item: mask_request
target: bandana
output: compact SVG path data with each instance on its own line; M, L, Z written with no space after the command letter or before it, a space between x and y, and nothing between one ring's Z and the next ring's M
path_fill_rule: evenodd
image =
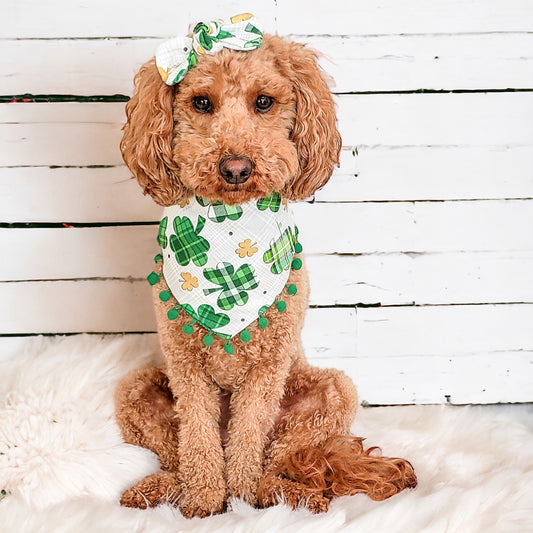
M226 205L219 201L213 203L198 197L192 198L183 206L177 205L165 208L159 228L158 240L162 253L155 260L163 260L163 276L170 290L159 293L163 301L169 300L171 293L178 302L177 306L169 310L168 319L176 319L183 310L192 320L182 328L185 333L192 334L196 322L208 331L203 343L210 345L213 341L213 334L227 340L225 348L228 353L234 353L229 339L240 333L240 339L246 342L252 339L247 327L257 319L261 328L267 327L268 321L262 314L275 303L277 310L283 313L287 304L279 296L286 286L290 295L297 293L294 285L287 285L290 269L300 269L303 262L293 255L303 249L297 241L298 232L287 206L277 192L268 197L238 205ZM160 276L153 272L147 277L151 284L156 284Z
M162 43L156 50L156 64L163 81L168 85L173 85L179 83L190 69L195 66L201 54L215 54L225 47L233 50L248 51L259 47L262 42L262 32L260 27L253 15L247 13L231 17L230 22L218 20L207 22L199 22L187 37L176 37Z

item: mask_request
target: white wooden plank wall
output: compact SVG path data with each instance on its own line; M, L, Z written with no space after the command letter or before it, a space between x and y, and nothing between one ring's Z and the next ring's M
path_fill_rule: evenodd
M342 368L356 380L362 401L371 404L533 402L533 3L529 0L369 0L334 0L310 6L302 0L263 0L255 2L208 0L188 8L182 2L160 0L156 12L143 0L125 2L6 0L0 26L0 351L21 345L28 335L90 332L152 335L155 327L145 275L151 270L159 208L142 195L122 163L118 147L126 97L132 94L132 76L164 37L185 33L190 21L250 11L261 17L267 30L308 43L322 53L321 64L333 77L343 143L341 164L328 186L317 194L314 203L295 206L312 283L311 303L303 335L308 356L317 364ZM331 235L317 221L327 219L344 229Z

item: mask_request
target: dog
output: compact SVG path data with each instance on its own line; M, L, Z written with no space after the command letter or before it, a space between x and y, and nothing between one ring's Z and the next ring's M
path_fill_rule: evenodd
M284 303L283 313L273 304L247 327L249 339L236 336L225 342L197 325L190 327L191 315L183 313L169 321L171 310L180 305L166 282L160 257L153 276L155 310L164 362L161 367L142 368L122 380L116 393L116 416L126 442L151 449L160 459L161 470L141 480L122 495L121 505L143 508L165 502L178 506L184 517L205 516L224 511L228 497L241 497L252 505L264 507L283 501L294 507L306 506L313 512L325 512L332 497L362 492L379 501L417 483L412 465L404 459L382 457L375 449L363 450L362 439L349 435L358 402L353 382L340 370L316 368L307 363L299 336L308 304L309 283L298 244L292 242L293 266L279 296ZM143 189L160 206L184 206L203 197L213 206L242 206L277 193L283 204L308 198L328 181L341 153L341 138L337 128L334 102L314 52L303 45L266 33L252 51L223 47L215 53L197 54L179 83L167 84L169 73L152 59L141 67L135 78L133 96L127 104L121 151L126 164ZM210 32L199 39L205 49Z

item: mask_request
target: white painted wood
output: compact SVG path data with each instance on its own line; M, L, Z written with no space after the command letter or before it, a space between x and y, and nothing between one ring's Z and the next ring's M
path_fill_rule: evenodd
M527 170L533 168L533 150L530 146L516 147L429 147L417 146L400 148L380 147L358 147L354 173L350 174L342 168L334 176L329 184L315 195L317 201L337 202L354 201L414 200L481 199L514 198L533 198L533 173Z
M303 0L225 0L207 0L199 4L186 4L169 0L159 0L156 8L142 0L133 0L128 2L126 11L121 3L92 0L87 2L56 0L52 6L33 0L7 0L0 30L0 35L7 37L85 37L120 36L160 36L186 32L188 24L204 18L226 17L244 11L253 11L263 22L268 31L276 30L281 33L353 35L357 34L497 32L531 31L532 6L528 0L510 0L504 4L495 0L471 0L467 3L460 0L434 0L430 3L419 0L406 0L400 3L394 0L374 0L362 3L351 0L336 0L332 2L311 4Z
M300 232L300 239L307 253L328 253L423 252L533 250L533 234L523 229L533 227L533 209L529 200L497 201L417 202L368 203L314 204L302 203L294 205L293 209Z
M447 148L437 147L416 147L408 148L364 147L354 156L351 149L342 150L341 167L336 170L329 184L315 195L316 202L407 200L422 200L524 198L533 198L533 174L523 170L533 167L533 149L529 147L502 148L480 147ZM159 218L160 208L148 197L143 195L136 181L130 179L130 174L125 166L109 168L0 167L0 222L108 222L153 221Z
M386 305L533 302L533 251L517 252L498 252L398 254L379 253L355 256L331 255L306 255L306 263L311 276L311 305L381 304ZM94 228L70 228L0 229L0 247L13 259L0 263L0 281L51 280L88 278L144 279L153 268L153 257L159 251L155 240L156 230L154 226L123 226Z
M478 305L364 308L357 308L357 357L376 357L417 356L425 357L436 356L473 355L482 353L515 350L533 350L533 338L531 334L531 326L533 319L533 304L490 305Z
M501 34L338 36L292 36L293 39L306 43L321 54L320 63L335 80L334 92L384 91L430 89L527 88L533 86L533 34L521 33L515 34ZM0 41L0 71L5 73L2 90L6 94L70 94L79 95L132 94L134 74L142 64L153 56L158 45L163 39L146 39L6 40Z
M143 196L141 189L124 165L110 168L66 168L28 167L0 168L0 222L101 222L154 221L159 219L161 208L154 203L149 196Z
M444 356L422 357L404 356L392 358L311 358L311 364L327 368L332 367L340 369L352 378L357 387L360 403L373 405L454 403L452 404L522 402L528 402L531 398L530 393L533 376L533 351L506 351L463 356Z
M533 145L533 93L493 93L489 94L409 94L377 95L345 95L339 97L339 125L345 146L361 145L420 146L437 145L446 146ZM120 129L124 120L124 103L108 103L0 104L0 166L37 165L117 165L122 163L118 147L121 135Z

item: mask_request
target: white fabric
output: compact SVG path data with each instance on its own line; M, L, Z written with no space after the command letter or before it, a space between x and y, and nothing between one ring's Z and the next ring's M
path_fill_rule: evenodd
M304 510L293 511L282 505L265 510L255 510L239 500L231 502L231 512L203 519L186 520L177 510L166 505L146 511L121 508L118 501L122 492L159 467L155 455L142 448L124 444L114 418L113 396L117 383L129 370L149 363L157 342L156 336L130 336L106 337L85 335L30 340L26 351L15 349L9 352L4 341L0 355L0 486L9 493L0 503L0 522L5 533L176 533L180 532L233 533L525 533L533 531L533 409L526 405L480 407L416 406L360 409L353 427L354 434L367 437L366 446L380 445L386 454L409 458L415 467L420 485L413 491L406 491L383 502L375 502L362 495L333 500L329 513L316 516Z
M163 219L167 219L165 237L166 247L162 248L164 278L178 303L193 310L191 317L207 329L221 335L233 337L259 318L266 308L272 305L287 283L294 247L291 237L295 235L295 226L286 203L281 202L278 195L273 195L273 208L267 207L260 209L262 200L254 200L239 206L225 206L219 202L214 204L192 197L185 206L175 205L164 209ZM215 328L201 319L199 310L202 305L210 306L217 317L227 317L227 324ZM232 271L235 283L226 287L209 280L210 271L225 272L227 268ZM281 268L276 269L277 261L269 260L272 250L280 240L285 241L287 256ZM192 229L204 251L192 256L186 246L188 239L186 231ZM253 280L239 285L237 275L245 270L253 273Z

